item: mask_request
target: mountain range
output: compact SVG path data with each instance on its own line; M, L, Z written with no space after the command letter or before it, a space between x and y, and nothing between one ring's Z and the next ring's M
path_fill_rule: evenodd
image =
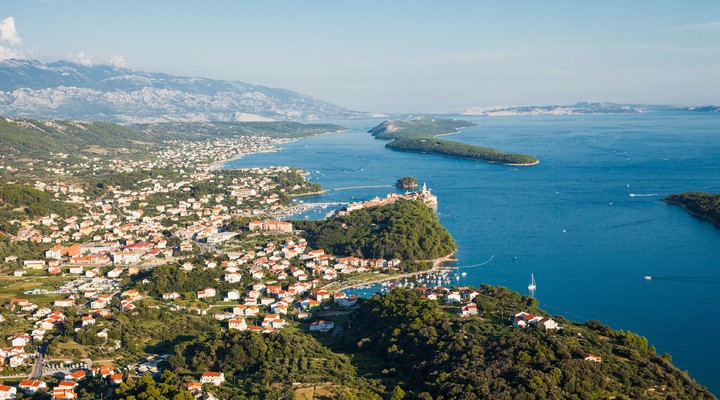
M367 113L352 111L293 91L249 84L239 81L228 81L146 72L105 65L83 65L66 61L46 63L35 60L9 59L0 62L0 114L6 116L50 119L97 120L125 123L138 123L192 121L259 121L282 120L312 120L338 118L367 117Z
M720 112L720 105L698 106L651 105L647 104L631 104L600 102L579 102L572 105L551 105L529 106L513 106L505 107L501 106L481 107L474 107L468 108L461 112L461 115L486 116L536 115L562 115L585 114L611 114L683 111L688 112Z

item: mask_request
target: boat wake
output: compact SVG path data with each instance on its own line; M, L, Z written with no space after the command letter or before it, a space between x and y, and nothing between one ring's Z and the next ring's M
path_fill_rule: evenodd
M455 268L460 269L462 269L475 267L480 266L487 264L493 260L494 259L494 255L492 255L489 259L482 263L465 266L459 266Z
M640 194L630 193L629 196L632 197L651 197L660 196L660 194Z
M669 276L652 276L652 281L669 281L687 283L699 283L715 285L720 285L720 277L714 276L690 276L686 277L676 276L677 277Z

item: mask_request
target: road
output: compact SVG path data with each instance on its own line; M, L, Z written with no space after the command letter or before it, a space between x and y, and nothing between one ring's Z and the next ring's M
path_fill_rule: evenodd
M29 379L36 379L42 377L43 359L44 358L42 352L38 351L36 361L31 372L29 376Z

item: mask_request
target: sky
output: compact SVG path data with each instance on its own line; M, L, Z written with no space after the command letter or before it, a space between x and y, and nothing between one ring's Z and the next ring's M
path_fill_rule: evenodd
M230 80L293 90L355 110L396 113L455 112L469 107L572 104L579 101L692 105L720 104L720 0L670 1L658 0L552 1L401 1L276 0L240 1L131 1L0 0L0 59L15 57L52 61L64 59L84 63L118 65L138 70Z

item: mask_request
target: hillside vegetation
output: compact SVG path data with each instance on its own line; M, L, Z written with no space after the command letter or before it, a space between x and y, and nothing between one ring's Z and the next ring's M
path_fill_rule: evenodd
M534 327L522 329L513 327L510 317L522 309L543 316L535 300L500 287L483 286L474 300L483 316L462 318L436 301L425 298L421 292L402 289L366 300L349 321L351 328L344 337L344 351L361 354L374 360L366 362L371 376L378 376L386 387L401 386L412 398L429 399L588 399L616 398L689 399L714 399L711 394L670 363L669 356L658 356L645 339L631 332L615 331L595 321L580 325L558 318L563 330L545 331ZM583 355L588 353L601 356L603 362L597 363L582 360Z
M0 149L11 154L29 156L46 156L50 153L69 153L92 150L90 148L132 148L139 149L147 147L147 142L151 139L146 135L117 124L101 122L40 121L29 119L18 119L0 118Z
M79 206L55 200L54 197L47 193L28 186L15 184L3 183L0 182L0 221L4 223L14 218L18 219L33 218L50 215L54 213L61 217L68 217L73 215L78 212Z
M146 133L156 139L165 140L204 140L210 138L218 138L240 136L262 136L274 138L293 139L325 133L342 131L343 127L331 124L303 124L295 122L167 122L169 123L135 124L130 127Z
M442 139L435 137L443 134L454 133L465 127L475 125L466 121L438 118L415 117L402 120L387 120L369 131L378 139L393 140L385 146L393 150L435 154L450 157L464 158L494 163L517 165L533 165L539 163L538 159L533 156L521 154L512 154L493 149L450 140Z
M141 124L126 126L104 122L46 121L21 118L0 118L0 150L18 156L45 157L50 153L68 153L72 154L77 152L98 153L98 149L128 149L141 152L165 140L203 140L241 136L260 136L281 139L296 139L313 135L342 131L343 127L331 124L305 124L293 122L215 122L201 123L189 122Z
M514 328L509 317L521 310L547 315L537 307L537 301L504 288L483 285L472 300L477 306L481 316L460 317L454 307L426 298L422 291L400 289L365 300L350 314L340 313L329 316L341 330L334 334L308 332L306 322L270 335L226 330L212 318L169 313L145 308L130 316L125 329L113 328L111 333L128 343L120 352L128 356L150 337L155 346L171 347L171 355L161 367L168 370L154 379L149 376L127 379L116 392L122 398L155 391L166 398L179 398L185 383L206 371L224 372L227 383L211 391L220 398L297 398L305 389L323 391L329 399L433 399L438 400L513 399L714 399L713 395L671 364L669 355L658 356L645 338L628 331L615 331L595 321L579 324L555 317L563 329L546 331L533 327L522 329ZM602 363L584 361L582 356L589 353L602 357ZM102 389L94 389L81 382L80 392L100 394ZM149 326L140 322L149 318L162 319L163 323ZM465 294L474 290L466 287Z
M720 226L720 194L714 194L703 192L685 192L687 193L673 194L662 200L668 203L681 205L688 212L698 217L707 219L714 223L715 225Z
M456 251L455 242L448 232L440 223L435 213L422 202L402 200L389 205L353 211L344 216L316 221L293 221L296 227L305 231L305 237L311 247L324 250L335 255L352 255L367 258L399 259L404 261L427 260L445 256Z

